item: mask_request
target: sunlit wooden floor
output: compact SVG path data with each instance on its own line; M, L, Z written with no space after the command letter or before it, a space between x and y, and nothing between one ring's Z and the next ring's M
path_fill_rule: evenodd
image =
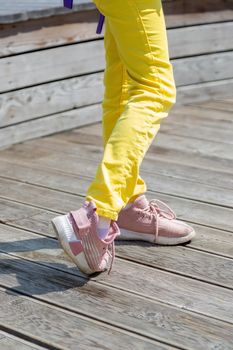
M140 243L116 243L117 254L111 275L104 273L89 279L78 270L60 248L50 224L50 219L60 213L65 213L81 206L87 189L102 155L101 123L22 143L0 151L0 331L0 350L60 349L64 350L117 349L150 350L171 349L222 350L233 349L233 140L233 99L216 100L174 107L162 125L142 164L141 175L147 182L148 189L147 193L148 199L157 198L165 202L175 210L178 217L193 225L197 233L196 238L186 246L166 247Z

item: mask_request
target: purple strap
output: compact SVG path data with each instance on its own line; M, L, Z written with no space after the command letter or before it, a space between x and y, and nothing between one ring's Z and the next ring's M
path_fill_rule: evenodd
M103 26L104 20L105 20L105 16L99 12L99 19L96 32L97 34L101 34Z
M72 9L73 5L73 0L63 0L64 7L71 9Z
M96 34L101 34L105 18L106 17L99 12L99 19L96 31ZM73 8L73 0L63 0L63 3L64 7L71 9Z

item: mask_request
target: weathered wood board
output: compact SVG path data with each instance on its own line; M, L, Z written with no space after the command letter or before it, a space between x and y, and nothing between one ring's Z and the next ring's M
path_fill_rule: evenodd
M9 4L0 0L1 9L0 20L0 75L1 84L0 91L0 147L6 147L12 144L50 134L63 130L68 130L83 125L80 115L84 113L86 122L91 123L101 119L101 112L99 108L86 114L86 107L93 104L97 105L101 103L104 91L103 82L103 72L105 67L104 52L104 32L100 35L96 34L98 15L96 8L93 2L85 0L77 1L72 11L64 8L61 1L54 0L49 3L43 0L19 2L15 0ZM170 57L174 66L174 71L177 88L177 104L204 100L218 96L231 96L233 89L233 39L231 34L233 30L233 10L232 1L200 1L190 2L178 0L163 2L165 17L167 25Z

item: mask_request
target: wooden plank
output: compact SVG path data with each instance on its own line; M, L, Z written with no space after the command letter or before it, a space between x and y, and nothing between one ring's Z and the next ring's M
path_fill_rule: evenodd
M213 171L217 170L225 173L231 173L233 169L233 165L231 160L217 157L213 155L209 155L197 152L198 151L193 150L193 152L189 152L183 149L172 149L167 147L165 143L162 147L158 145L151 146L147 156L148 160L152 160L156 161L157 159L167 161L178 164L185 164L190 166L194 165L202 169L209 169L209 171ZM174 142L176 142L178 138L174 139L173 137Z
M202 169L196 169L196 175L192 181L198 181L197 185L193 182L191 188L189 181L186 181L185 177L190 177L189 173L193 174L196 168L190 169L186 167L186 175L183 175L183 180L175 179L176 187L172 186L172 182L167 181L164 177L164 170L160 176L154 177L155 173L159 174L157 167L159 167L159 162L157 162L156 169L153 165L150 160L146 158L143 163L142 168L142 173L149 185L149 190L153 191L154 185L158 186L157 191L165 193L172 193L176 195L180 195L186 197L188 196L194 199L205 200L213 203L215 202L221 204L231 206L231 193L228 189L231 183L228 175L224 183L218 183L219 179L224 178L223 174L221 173L210 172ZM55 142L54 144L44 139L43 146L46 150L45 154L49 154L54 159L53 153L58 151L62 152L66 151L69 155L73 154L75 157L79 150L80 149L73 144L67 144L61 143L59 148L59 143ZM79 168L80 169L80 164L84 164L81 169L84 169L87 164L91 175L94 176L95 167L97 163L95 161L100 159L100 154L93 153L93 157L89 152L84 157L93 159L95 163L91 168L92 161L88 161L79 159ZM224 186L227 189L211 189L210 183L213 176L214 181L213 185L220 187ZM74 191L75 186L77 186L75 179L69 181L75 185L73 187L63 188L63 190ZM29 153L29 148L32 152L32 144L28 146L28 151L30 164L34 156ZM25 160L22 156L22 148L20 145L20 154L16 155L17 159L20 155L22 157L18 160L25 162ZM201 192L200 189L200 178L206 181L201 180L202 181L208 185L201 186L202 190ZM81 130L75 138L81 142ZM80 170L77 168L78 174L86 176L86 170L80 174ZM82 139L89 141L88 135L84 134ZM38 158L42 156L37 152L36 154L38 165L40 162ZM12 158L13 154L12 153L6 153L6 156ZM42 147L36 142L33 147ZM160 167L160 169L164 167L164 161ZM91 128L85 129L90 133ZM171 171L174 172L174 165ZM81 181L81 188L84 183ZM6 172L8 168L6 163ZM83 147L81 152L84 152ZM154 175L147 174L148 172ZM78 190L81 190L80 185ZM47 148L51 150L49 152ZM146 171L144 176L144 170ZM82 191L77 193L83 193Z
M141 168L142 172L146 171L147 173L156 174L188 180L198 183L203 183L217 187L221 187L231 189L233 185L233 181L230 173L223 173L217 169L213 170L199 168L193 164L193 166L182 164L178 165L174 163L166 162L166 160L161 160L155 159L156 163L156 167L148 158L149 150L143 161ZM80 154L78 154L79 148L76 143L85 144L85 140L90 145L90 139L94 141L95 146L101 144L100 131L101 133L101 124L93 125L81 128L68 133L62 133L58 135L55 135L51 138L44 138L43 146L49 149L53 152L57 150L62 153L69 153L69 155L78 155L79 160ZM36 140L31 142L31 146L39 145ZM96 160L101 161L101 155L96 154ZM92 158L92 153L90 148L88 156ZM11 155L7 151L8 161ZM69 141L66 146L63 140ZM84 157L87 159L83 160L88 165L87 157ZM227 124L227 128L231 129L231 125ZM26 160L23 156L21 159L22 162ZM219 125L217 129L221 130ZM24 151L22 147L20 151ZM15 162L14 156L12 159ZM181 114L181 121L183 117ZM11 153L12 156L14 150Z
M16 123L29 121L30 120L41 117L47 117L57 113L66 112L71 109L75 109L96 103L100 103L102 99L103 88L102 79L103 74L101 73L92 74L73 78L27 88L6 93L0 95L0 127L8 126ZM18 125L14 129L14 133L23 126ZM100 119L100 114L98 109L96 113L96 118ZM7 134L10 139L9 131L7 131L12 129L4 129ZM23 127L25 131L27 123ZM46 123L46 119L42 121ZM72 127L72 122L69 122Z
M221 129L221 128L225 129L233 127L232 113L231 111L218 110L212 107L212 103L207 109L201 107L203 103L199 102L195 102L195 104L179 105L174 105L170 111L168 119L175 118L185 122L186 120L190 122L190 118L192 119L192 123L195 123L195 119L200 125L203 123L210 126L214 127L215 126ZM210 101L215 103L216 99Z
M169 47L170 58L175 58L187 56L197 55L209 53L215 53L221 51L233 50L233 42L231 33L233 32L233 22L226 22L224 23L218 23L206 24L197 26L183 27L170 30L167 31Z
M103 77L103 73L97 73L69 79L63 81L53 82L7 93L1 94L0 99L0 103L1 107L0 112L0 125L1 127L28 120L57 113L70 109L101 102L104 89L102 81ZM186 97L183 98L183 93L178 87L178 100L185 102ZM226 91L220 83L221 91ZM206 99L209 95L203 97ZM99 114L99 120L102 118ZM196 98L193 96L192 101ZM190 91L188 87L187 93ZM174 110L174 106L170 114ZM87 97L87 90L88 92L88 100Z
M48 221L50 220L52 213L48 211L43 211L43 217L41 217L41 209L40 209L8 200L2 200L1 198L0 204L2 212L1 211L1 216L0 223L6 223L13 224L13 223L18 221L19 219L19 222L25 220L25 224L34 216L38 216L38 223L40 220L40 225L39 223L38 228L43 226L44 224L43 229L46 233ZM35 232L38 232L36 226L35 227ZM21 224L24 225L24 223ZM40 215L40 219L39 218Z
M52 81L76 76L78 75L89 74L103 69L105 62L103 52L103 41L91 41L74 45L62 46L47 50L43 50L25 54L7 57L0 60L0 78L2 82L0 92L6 91L39 84ZM92 55L94 51L96 55Z
M150 245L140 244L137 242L121 242L117 247L117 254L126 259L149 266L156 268L164 269L167 271L177 273L197 279L202 282L206 282L232 289L233 283L233 279L231 279L233 266L233 260L231 259L221 257L217 257L211 254L206 253L193 250L189 250L182 247L174 250L169 247L164 247L164 249L157 249ZM223 275L225 268L230 270L229 279L224 280ZM216 272L214 277L212 273L213 269ZM231 243L231 249L233 248Z
M229 107L229 111L232 111L233 108L233 101L232 96L231 98L227 98L223 99L224 98L220 99L222 98L218 99L216 99L216 103L217 102L225 103L225 104L228 110ZM230 109L231 107L232 109Z
M168 10L167 9L165 18L167 25L170 28L174 28L186 26L206 24L207 23L212 23L228 21L232 21L233 17L233 11L229 8L230 9L225 9L214 11L214 10L210 8L202 12L197 11L196 13L194 12L190 12L189 14L188 10L186 13L182 11L175 13L172 9L169 14ZM191 2L186 1L182 2L187 4ZM201 3L203 4L202 5L206 3L206 1ZM222 2L222 4L224 3L226 2Z
M25 231L8 232L9 239L1 250L10 253L10 255L1 254L0 264L8 271L7 276L0 276L1 284L24 293L26 292L36 296L41 295L51 297L53 302L59 302L58 298L64 295L65 299L60 299L64 304L64 300L70 300L72 304L67 305L73 307L78 304L79 311L88 315L93 308L97 310L104 305L99 300L100 294L106 300L104 304L107 310L106 316L101 312L96 312L96 317L100 317L100 321L107 318L108 323L121 323L126 328L130 326L135 330L141 325L133 320L127 321L128 308L132 308L132 297L135 305L140 304L137 300L137 296L141 297L141 306L147 301L159 302L175 307L178 315L182 309L191 312L194 317L199 314L232 323L232 291L192 279L160 270L156 270L120 259L116 259L113 272L109 275L103 274L100 280L93 277L89 280L80 273L78 269L73 267L73 263L58 249L57 241L43 238ZM143 273L149 282L151 290L146 287L143 293L142 285L137 283L142 281ZM128 272L138 271L133 274L128 288L126 282ZM177 290L171 290L170 286L177 278ZM17 278L24 279L29 282L19 284L15 283ZM146 335L153 338L153 327L146 330L152 333ZM117 275L120 282L123 293L118 288ZM209 293L214 297L211 301L206 297ZM149 303L146 309L153 309L153 305ZM71 285L80 287L72 290ZM124 315L123 320L119 318L122 313ZM157 293L153 293L155 284ZM78 303L74 302L76 298L80 299ZM31 261L40 263L32 265ZM14 257L24 257L20 260ZM90 299L84 299L88 294ZM35 293L35 286L39 290ZM58 296L53 292L60 292ZM46 277L47 283L43 282ZM72 298L74 292L76 296ZM90 302L95 305L90 306ZM196 293L197 289L201 292ZM137 273L139 276L137 281Z
M74 348L74 344L78 344L79 349L85 350L92 347L94 343L96 347L102 349L106 344L111 344L111 349L119 349L124 346L130 349L154 349L156 345L160 349L167 349L162 344L133 334L125 331L121 331L115 328L99 322L54 306L46 304L37 300L23 296L14 292L8 293L3 289L0 289L0 296L2 301L1 306L1 323L11 330L35 340L42 345L52 348L61 349ZM20 317L14 317L18 314Z
M220 100L216 99L210 103L210 101L205 101L201 103L196 104L202 108L203 108L207 109L212 110L212 109L220 111L228 111L232 113L233 111L233 104L232 102L228 102L224 100Z
M43 145L35 141L27 145L19 145L16 150L7 150L3 152L0 157L2 161L2 175L11 178L34 183L31 179L35 179L36 184L73 193L84 195L83 189L85 190L94 175L98 162L101 158L101 153L94 152L90 154L89 145L86 149L87 153L84 152L85 148L80 145L81 148L72 143L58 142L54 142L54 135L50 143L48 139L43 138ZM168 193L184 197L228 206L232 206L232 179L231 174L224 173L217 171L209 171L209 169L202 169L181 165L170 164L156 160L156 167L147 155L142 164L141 171L142 175L148 183L148 190L152 191L156 188L158 192ZM73 137L77 139L81 142L81 133L74 133ZM42 171L36 169L47 167L56 169L55 173L50 168ZM61 154L64 154L65 161L60 162ZM84 140L88 140L88 134L83 134ZM65 176L68 176L69 182L65 181ZM84 158L80 158L81 149ZM88 169L89 176L85 177ZM57 173L61 171L66 174ZM46 171L46 177L43 171Z
M33 222L34 227L36 231L42 233L47 231L47 224L53 216L55 214L51 213L50 214L45 211L38 209L29 207L23 205L12 202L1 200L2 203L1 208L2 221L11 224L21 227L25 226L30 229L32 226L29 225ZM219 246L217 235L223 235L218 230L214 230L207 227L203 227L197 226L197 230L198 234L202 236L202 240L201 244L200 249L202 249L202 243L206 248L208 252L208 247L210 244L210 252L214 249L215 253L224 255L225 256L231 256L231 245L227 245L232 241L231 233L224 232L224 237L229 235L229 240L222 246L223 243ZM191 246L197 247L199 248L198 242L192 242ZM213 237L214 233L212 232L216 232L215 236L218 242L212 242ZM206 239L203 244L203 236L205 237L207 234ZM35 223L33 220L34 216L37 220ZM79 181L77 181L77 186L79 186ZM215 248L211 248L213 243ZM207 235L210 230L210 236Z
M192 225L197 233L197 239L196 239L191 242L190 243L188 247L190 248L199 250L219 255L224 256L229 258L233 258L232 239L232 233L224 231L212 229L213 228L204 227L200 225L192 224Z
M96 30L98 15L96 10L89 10L76 13L72 13L61 16L54 16L49 18L37 19L29 23L26 21L20 23L20 27L16 25L1 25L0 30L3 36L0 43L0 57L5 57L14 54L21 54L26 52L69 44L74 44L86 40L103 39L104 35L104 29L102 35L96 34ZM206 24L201 24L197 26L184 27L169 29L169 17L167 18L167 32L169 44L170 58L181 57L191 55L221 51L232 50L233 46L230 33L233 31L233 22L225 22Z
M193 154L198 154L199 157L204 157L215 160L213 159L233 160L233 149L232 145L228 145L228 148L223 142L217 142L206 140L198 139L196 138L194 143L189 138L179 136L171 135L168 136L159 132L152 144L151 149L151 154L155 152L156 154L156 146L158 151L159 148L164 149L171 149L173 144L173 149L186 153Z
M5 128L0 128L0 148L2 149L16 143L51 134L74 128L80 126L99 121L100 105L93 105L89 106L86 106L82 108L74 109L67 112L63 112L53 115L48 116L43 118L37 118L28 122L10 126Z
M6 350L16 350L14 349L21 350L40 350L45 349L43 346L43 348L37 345L24 340L9 334L5 332L0 331L0 345L1 349Z
M50 189L44 188L6 179L0 179L0 188L1 198L4 198L19 201L36 207L50 209L60 212L65 212L71 210L71 208L81 204L85 195L86 188L83 189L82 197L68 193L65 193ZM232 210L228 208L222 208L216 205L209 204L187 199L175 197L155 192L148 192L148 197L153 198L155 193L158 198L165 201L177 211L177 215L187 219L192 222L201 224L216 228L224 229L229 231L233 231L232 221L231 223Z
M172 113L166 120L162 121L159 133L173 135L172 130L174 130L174 136L179 136L190 139L190 144L194 143L193 139L199 139L203 141L216 141L216 143L222 143L223 148L225 143L230 144L232 143L231 135L233 130L233 120L222 120L215 120L211 121L210 119L202 120L202 116L199 108L199 118L188 114L189 108L186 108L186 112L177 110L178 111ZM60 133L51 137L44 137L43 139L51 151L57 146L62 152L67 153L70 149L71 154L82 144L91 146L95 145L98 147L102 147L102 124L97 122L97 123L86 126L66 132ZM31 145L39 144L38 140L32 140ZM208 110L209 114L211 114L212 110ZM220 112L215 114L221 116ZM43 147L45 147L43 143Z
M166 122L161 124L160 133L167 135L181 136L189 138L190 140L194 139L193 141L194 143L196 139L200 139L227 144L233 144L232 134L233 128L226 129L220 128L219 129L208 126L201 125L201 126L188 123L177 122L175 117Z
M224 122L222 126L220 120L215 123L209 120L205 124L205 119L202 124L198 122L203 118L200 114L200 108L199 111L199 119L197 120L189 115L186 115L186 118L183 118L184 112L181 116L178 109L177 109L176 113L171 114L168 118L162 121L160 130L159 132L166 135L177 136L181 136L190 140L190 144L192 144L192 138L216 142L216 143L231 144L233 143L232 137L233 127L233 118L227 125L227 129ZM97 123L93 125L89 125L86 129L85 125L82 129L73 130L68 133L61 133L56 135L52 138L45 138L45 142L47 140L52 143L57 140L65 140L69 141L73 144L80 143L85 143L96 144L101 147L102 143L102 123ZM212 110L209 110L209 114L211 114ZM94 140L91 139L94 135ZM187 113L189 112L187 108Z
M117 245L117 256L124 259L129 260L158 269L174 273L191 278L230 289L233 289L232 276L233 259L231 259L186 248L181 246L173 247L166 247L156 246L152 244L148 244L136 242L119 242ZM32 250L30 247L30 243L33 236L28 235L26 240L21 238L21 248L17 246L19 239L20 232L15 231L8 227L2 229L1 239L2 243L0 249L7 253L13 249L13 252L21 251L22 247L22 244L26 243L22 251L28 251L30 258L32 251L35 255L38 249L50 249L51 245L45 246L46 242L44 238L35 241L38 245L36 248L35 244ZM15 242L12 249L10 243L11 239ZM10 231L12 238L8 239ZM25 233L21 234L25 237ZM20 252L18 256L22 256ZM22 257L26 257L25 253ZM34 238L37 239L36 234Z
M102 135L101 124L94 124L86 128L85 126L67 133L62 133L47 137L43 137L43 144L40 143L40 140L31 140L29 144L25 144L18 145L14 148L7 149L1 152L0 157L2 159L7 157L7 155L11 156L11 160L17 162L16 154L20 152L21 160L24 161L33 157L27 154L31 146L33 151L40 148L41 153L37 152L40 157L49 156L59 150L63 154L67 154L77 156L78 159L85 159L90 156L96 164L102 159ZM195 125L195 123L190 124L190 120L187 124L181 122L182 118L180 118L179 122L176 122L175 118L171 118L169 121L162 123L160 132L166 139L166 134L186 140L183 142L189 142L191 147L192 147L194 143L193 138L197 144L200 140L199 146L201 150L204 149L204 157L208 154L205 148L209 147L216 142L214 142L215 135L217 140L216 145L220 152L224 147L229 148L224 143L231 144L232 142L230 138L232 126L228 124L228 129L223 130L226 125L222 127L216 123L216 127L214 128L202 125L200 127ZM151 151L150 148L143 161L143 162L147 163L147 155L150 155ZM94 155L94 146L96 146L96 158ZM231 153L226 154L226 158L231 157ZM148 170L142 164L142 169ZM156 147L156 138L153 146ZM190 152L194 151L196 149L193 147ZM192 128L188 127L193 124ZM47 154L46 152L46 148L48 148Z
M158 159L168 160L172 162L185 164L198 167L215 171L216 170L223 172L229 173L233 170L232 156L232 145L227 146L223 143L196 139L194 144L187 137L173 136L167 136L161 133L159 133L155 138L146 155L146 159L150 160L153 158L154 161ZM80 142L80 146L76 145L75 156L67 154L67 159L64 160L69 168L69 159L73 165L72 160L78 161L76 160L86 159L94 162L102 157L103 148L98 145L99 141L99 136L94 138L87 135L86 141L83 144L78 138L77 131L71 132L70 138L74 144ZM32 143L30 146L22 145L4 151L3 157L12 156L14 159L18 152L22 154L21 149L33 149L34 155L30 152L24 152L24 158L33 160L35 156L45 165L59 169L58 164L62 169L66 166L63 164L59 164L59 155L55 152L52 153L50 150L43 149L39 150L38 145L32 148ZM77 153L79 148L80 152L78 155ZM66 145L71 148L71 146Z
M171 150L174 149L181 152L186 152L191 154L196 153L201 157L215 158L228 159L233 159L233 147L230 145L226 146L224 142L218 142L199 138L195 138L195 143L190 139L188 133L186 138L184 133L180 136L173 134L168 135L159 132L156 136L153 142L148 151L148 155L156 152L156 148L167 149ZM79 141L81 144L80 138L78 138L79 130L71 131L67 138L68 140L70 137L70 141L78 143ZM98 140L96 136L92 144L96 145L97 147L100 146L100 142L95 142L101 140L100 135ZM89 137L88 144L91 144L92 137ZM88 134L85 135L87 141ZM92 127L95 128L95 126Z
M187 24L187 19L189 19L189 24L199 23L201 21L213 21L228 20L233 18L232 13L232 4L231 0L226 1L216 0L202 2L201 0L198 0L193 3L186 1L176 1L164 0L163 5L164 11L168 16L173 14L172 18L174 23L182 25ZM74 11L78 16L78 12L85 9L89 10L94 8L93 2L80 0L77 5L74 1L73 11L71 11L63 7L61 3L59 4L54 0L53 0L48 4L45 0L41 0L35 4L33 1L26 1L19 4L17 0L11 0L11 7L6 3L2 3L2 15L0 18L0 23L8 23L12 22L17 23L17 21L22 21L34 18L40 18L41 21L43 17L66 13L70 14ZM180 23L176 18L176 16L180 17L181 13L186 18Z
M141 171L141 175L147 183L147 188L152 194L155 190L160 193L178 196L185 198L203 201L217 205L223 205L229 207L233 207L232 199L233 197L233 192L231 187L232 179L231 175L219 173L213 173L213 178L218 180L211 184L212 174L207 171L201 171L197 168L192 169L185 167L187 175L183 174L181 176L174 176L171 169L169 175L167 169L163 167L164 163L160 164L156 161L156 171L150 165L146 168L147 164L152 162L144 162L144 166ZM43 168L39 161L38 164L27 162L22 163L19 159L17 164L13 158L11 161L1 158L1 178L4 178L34 185L33 184L57 190L61 190L72 194L84 195L84 191L88 186L92 179L90 176L94 174L96 164L93 164L93 169L87 177L85 171L87 162L83 161L83 170L75 174L64 173L51 169ZM193 176L188 176L191 171ZM203 175L204 179L198 180ZM227 181L230 176L230 182ZM226 180L221 182L221 180Z
M232 95L231 91L233 90L233 79L224 79L226 80L221 80L210 82L206 82L195 84L188 85L177 87L177 104L181 104L193 102L204 101L212 99L220 96L224 97Z
M164 256L163 254L164 250L160 253L157 249L156 254L156 258L161 260L163 263L163 267L164 269L166 265L166 267L169 271L173 269L174 266L176 266L176 263L180 264L180 261L177 262L177 253L175 253L173 257L171 252L170 258L172 262L174 258L174 262L169 263L171 262L170 261L164 262ZM205 265L208 269L211 265L212 267L211 262L212 255L208 256L207 263L205 261L205 255L201 256L199 256L197 260L201 262L200 269L198 269L198 275L196 275L196 278L201 278L201 276L205 275ZM61 205L63 205L67 202L69 202L70 206L70 208L72 208L72 204L71 203L72 197L67 195L63 194L63 200L64 204ZM230 277L228 276L225 277L225 274L222 274L222 278L224 282L229 287L230 287L229 283L231 283L230 281ZM215 282L217 284L220 279L216 276L212 278L210 274L207 277L210 282L214 280L214 284ZM188 266L184 265L182 260L181 266L179 266L179 273L183 272L182 271L182 266L185 266L185 269L184 274L188 272ZM81 200L77 197L76 196L75 204L73 204L73 208L78 206L80 205L81 207ZM30 194L31 197L35 196L39 197L40 196L38 195L43 196L43 191L41 191L41 189L39 194L33 193L30 188L31 196ZM226 215L226 209L224 210L220 208L219 207L219 212L223 217L224 215L223 220L225 219ZM198 207L200 212L204 214L204 216L208 216L208 214L204 213L203 212L204 206L199 205ZM49 195L52 192L47 190L48 194L46 198L44 199L48 201L48 204L52 203L51 202ZM203 223L203 219L202 221L198 212L196 216L196 223L198 219L200 221L199 222ZM194 265L196 260L194 259L190 265L191 269L190 273L192 273L193 265L193 263ZM185 208L186 210L186 207L188 212L190 208L187 208L187 204L182 207L179 209L181 210ZM212 226L216 224L216 220L211 219ZM217 262L213 259L213 266L216 266ZM213 268L213 277L215 272L217 273L215 268ZM38 205L37 201L36 201L32 204L34 205ZM23 191L24 193L24 189L21 185L21 192ZM147 258L145 257L142 261L146 262ZM232 227L231 222L227 225L231 227ZM140 252L136 253L139 257L140 256ZM53 209L54 211L56 208L54 204ZM195 222L195 217L191 220ZM152 255L154 254L150 255L150 259L154 256ZM158 197L162 200L164 196L161 199L161 195ZM213 211L212 210L212 215L215 215ZM148 195L149 199L152 195ZM149 260L148 264L152 263ZM176 206L178 201L180 201L176 200ZM221 260L219 263L221 267ZM29 191L29 188L27 188L27 191ZM232 215L230 211L229 215ZM157 265L160 262L156 262ZM202 269L202 267L204 269L204 273ZM192 256L189 258L193 259ZM188 204L188 206L190 202L189 200ZM194 257L195 255L197 253L194 253ZM56 200L59 201L59 198ZM188 219L190 219L189 216ZM231 262L228 263L231 264ZM26 192L26 187L25 190ZM22 198L21 201L23 200ZM194 212L195 214L195 209ZM12 218L11 221L12 223ZM197 212L197 208L196 211Z
M62 2L57 3L57 0L51 0L48 2L45 0L40 0L36 2L31 0L22 0L19 2L16 0L11 0L10 4L1 0L1 10L0 23L6 23L24 21L29 19L46 17L58 14L69 13L71 11L64 7ZM91 9L96 8L92 1L86 0L79 0L79 4L74 3L73 9L77 11L86 9Z
M222 111L214 109L214 101L212 108L203 106L203 102L199 102L194 105L186 105L182 106L178 105L175 105L170 112L168 118L164 120L161 124L161 131L163 131L164 126L169 125L174 123L172 122L178 123L184 125L188 127L192 124L196 129L199 125L201 131L203 129L216 133L216 130L219 130L221 136L225 132L227 136L229 131L233 129L233 125L232 114L230 110L231 106L226 106L229 110L230 111ZM82 129L74 130L70 133L62 133L56 136L52 140L51 138L47 139L52 141L57 138L70 140L73 143L79 143L79 138L75 138L74 133L78 133L80 138L82 134L90 134L94 137L94 141L89 137L87 138L86 143L90 140L90 144L93 144L93 142L98 142L98 146L102 144L100 140L102 132L102 127L101 123L95 123L95 125L89 125L86 130L86 126L83 126ZM80 143L84 142L82 137ZM101 114L101 105L99 111ZM187 134L189 131L187 129ZM204 137L206 138L206 133Z
M103 34L96 34L98 15L96 8L92 10L84 11L79 10L78 12L65 10L64 15L57 15L36 19L11 23L0 24L0 34L1 38L0 43L0 57L5 57L11 55L24 53L36 50L49 48L69 44L80 42L86 40L98 39L103 38Z
M197 1L193 2L185 1L171 1L167 3L166 19L169 21L171 27L200 24L204 23L208 23L222 21L225 17L225 20L231 20L232 12L232 2L230 1L225 2L219 1L209 1L201 2Z
M102 80L103 78L103 72L83 76L45 84L5 93L0 95L0 127L8 126L20 122L26 122L39 117L47 117L51 115L78 108L95 103L101 103L104 89ZM218 97L222 95L230 94L231 89L230 84L233 86L233 79L223 81L203 84L206 86L194 85L187 87L178 87L178 93L177 104L205 100L213 96L215 90ZM36 127L31 127L30 123L22 126L17 126L13 131L21 134L21 127L24 131L22 138L23 140L27 138ZM11 135L11 129L5 129L4 133L6 132L8 141L5 141L5 145L17 142ZM42 135L50 132L49 124L52 126L48 119L48 124ZM95 120L101 121L101 112L96 112ZM0 138L4 140L4 135ZM28 133L25 132L28 127ZM172 116L173 110L170 112ZM206 118L202 118L204 121Z
M0 73L1 85L0 92L2 92L39 84L55 80L63 79L83 74L89 74L104 69L105 65L103 41L93 41L71 45L58 47L26 54L2 58L0 61ZM233 60L233 51L203 55L195 57L180 58L172 61L174 68L174 73L177 86L189 85L204 82L233 78L233 66L228 64ZM92 52L96 53L92 57ZM228 66L227 70L224 68Z
M231 96L230 98L225 98L220 100L227 102L232 103L233 103L233 99Z
M150 244L146 244L135 242L120 242L116 252L118 256L157 268L163 269L167 271L175 273L177 272L182 275L186 276L190 276L193 278L229 288L232 288L232 276L233 260L226 258L193 250L192 251L183 247L164 247L155 246ZM9 228L6 236L9 240ZM51 223L48 221L47 225ZM34 230L32 226L30 229Z
M29 302L28 308L31 308L33 313L39 314L42 320L49 311L47 324L52 324L52 331L57 326L60 313L62 322L68 324L75 323L79 325L86 337L101 344L100 337L104 327L97 321L109 322L104 332L113 331L113 340L110 347L119 349L114 341L122 333L123 339L134 343L136 336L129 337L133 330L139 334L138 339L140 345L146 349L147 342L146 337L172 345L182 346L186 350L195 340L194 335L198 334L200 345L208 342L213 346L218 343L219 338L224 337L224 345L228 347L232 325L205 317L189 313L135 296L127 294L107 287L102 287L90 283L85 285L86 281L82 281L76 277L30 263L16 259L7 259L7 255L1 254L5 266L18 275L26 280L28 284L28 289L25 283L17 287L13 283L17 278L5 278L5 283L13 288L27 294L32 294L42 301L49 301L53 306L17 295L16 312L22 312L28 321L19 321L15 322L24 332L29 330L35 334L28 325L30 318L26 311L26 302ZM15 327L11 314L12 310L6 309L2 306L8 327ZM167 346L156 341L148 341L148 345L159 346L159 349L167 349ZM116 331L116 326L131 330L130 334ZM87 329L88 323L94 325L91 332ZM47 333L51 338L50 330L44 332L43 337ZM88 313L92 319L89 323L87 319ZM13 266L9 266L9 261L13 261ZM134 308L132 309L132 298L134 302ZM63 311L61 307L65 307L67 311ZM93 309L97 310L93 316ZM77 334L81 337L81 330ZM140 336L144 334L144 341ZM100 335L95 332L100 330ZM175 327L178 323L181 327ZM68 320L70 315L72 321ZM101 301L98 299L101 294ZM11 294L16 297L16 293ZM6 299L4 294L2 299ZM66 331L67 326L63 326ZM76 285L75 290L72 286ZM58 319L53 318L57 315Z
M204 2L198 0L194 2L191 2L183 0L175 0L177 1L170 0L166 0L165 4L167 8L167 13L176 14L184 14L188 13L190 14L201 13L211 11L217 11L221 12L223 10L227 9L231 9L232 11L232 0L228 0L224 2L217 0L207 0Z
M212 54L208 54L194 57L182 58L177 59L172 61L173 66L174 70L174 75L177 86L182 86L211 81L221 80L226 79L233 78L233 65L229 64L233 59L233 51L220 53ZM225 69L227 65L228 69Z
M0 130L1 147L5 147L18 142L60 131L80 125L79 122L74 123L74 111L70 111L63 113L64 109L76 108L86 104L100 102L103 92L102 73L98 73L90 76L75 78L59 82L54 82L4 94L1 95L0 126L7 126L17 122L25 121L44 116L48 116L43 120L39 120L18 125L15 127ZM183 102L189 102L194 100L198 100L201 95L201 99L209 97L209 92L206 96L201 89L194 85L185 92L178 89L178 103ZM218 89L225 94L222 83L216 87L217 82L212 84L212 86L206 86L203 88L210 88L210 94L213 95L212 90ZM100 113L98 114L92 114L93 118L89 117L89 122L97 121L101 119ZM86 98L87 94L87 89L90 89L92 98L88 102ZM64 127L64 122L58 123L57 118L65 119L67 122ZM226 87L230 92L229 80L227 80ZM198 93L196 97L193 93L193 87ZM58 113L54 115L48 115L48 114ZM45 106L41 108L37 106Z
M22 228L36 233L54 238L55 236L54 232L50 224L50 220L55 216L54 212L32 207L31 206L3 199L0 200L1 216L1 222L12 227ZM192 225L195 229L198 235L197 239L191 241L187 247L188 248L196 249L231 258L233 257L232 244L232 233L223 230L215 229L192 223Z
M115 273L110 276L111 284L114 280L118 288L132 290L136 293L140 293L146 297L154 297L156 300L163 292L163 299L167 303L174 302L174 298L176 299L178 294L180 295L179 304L186 309L187 305L191 306L196 305L197 297L199 300L198 293L201 298L204 296L211 295L211 298L205 298L208 299L212 299L212 296L216 296L216 294L204 294L207 292L206 287L208 288L210 285L206 283L203 283L201 288L194 291L195 297L186 299L186 295L190 292L192 296L189 282L194 285L196 281L189 279L183 280L183 290L181 295L180 284L181 280L178 274L173 274L174 280L172 281L164 275L160 275L162 271L153 269L142 265L140 265L140 275L138 272L138 264L127 262L127 270L122 269L122 274L118 272L124 265L125 261L119 259L115 265ZM110 284L103 275L99 275L96 279L100 282L107 284ZM225 290L221 288L220 294ZM184 289L186 289L186 293L184 293ZM166 288L167 292L164 292Z
M230 145L226 148L225 144L202 140L195 140L195 143L191 142L188 138L176 136L167 136L160 133L156 137L149 149L142 163L142 169L144 169L144 163L147 162L145 170L148 170L147 164L153 172L154 170L154 163L147 163L153 159L153 161L161 160L165 161L169 159L173 163L179 163L206 169L229 173L233 170L233 165L230 161L232 158L232 146ZM72 137L72 142L76 143L80 142L80 146L77 145L74 155L71 153L72 145L67 146L70 150L65 161L68 167L69 159L82 161L81 159L85 159L86 166L93 160L92 169L96 161L101 159L103 149L98 145L99 139L95 137L87 137L85 142L82 142L74 130L74 134ZM44 150L39 153L38 148L35 154L42 163L47 166L59 169L57 162L59 156L54 152ZM7 155L10 156L14 151L17 155L17 149L11 149L11 151L5 150L4 157ZM26 159L34 159L29 153L25 154ZM60 165L59 163L61 169L65 168L65 165Z

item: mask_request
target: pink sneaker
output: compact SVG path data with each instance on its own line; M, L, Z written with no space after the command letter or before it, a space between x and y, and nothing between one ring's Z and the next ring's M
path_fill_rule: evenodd
M190 241L195 235L194 229L182 221L176 219L176 215L164 202L157 200L148 201L144 195L137 197L135 201L129 204L119 212L117 223L120 228L121 233L120 240L140 240L154 243L162 245L174 245Z
M103 271L108 268L109 257L111 257L111 262L109 272L111 271L112 266L115 255L114 239L120 234L119 228L115 221L112 220L110 226L108 235L104 241L100 239L97 234L97 225L99 218L98 214L96 212L96 205L92 202L85 201L82 207L78 210L69 212L68 214L55 217L51 221L60 243L63 249L78 267L83 272L89 275L93 273ZM111 248L111 254L109 249L109 248Z

